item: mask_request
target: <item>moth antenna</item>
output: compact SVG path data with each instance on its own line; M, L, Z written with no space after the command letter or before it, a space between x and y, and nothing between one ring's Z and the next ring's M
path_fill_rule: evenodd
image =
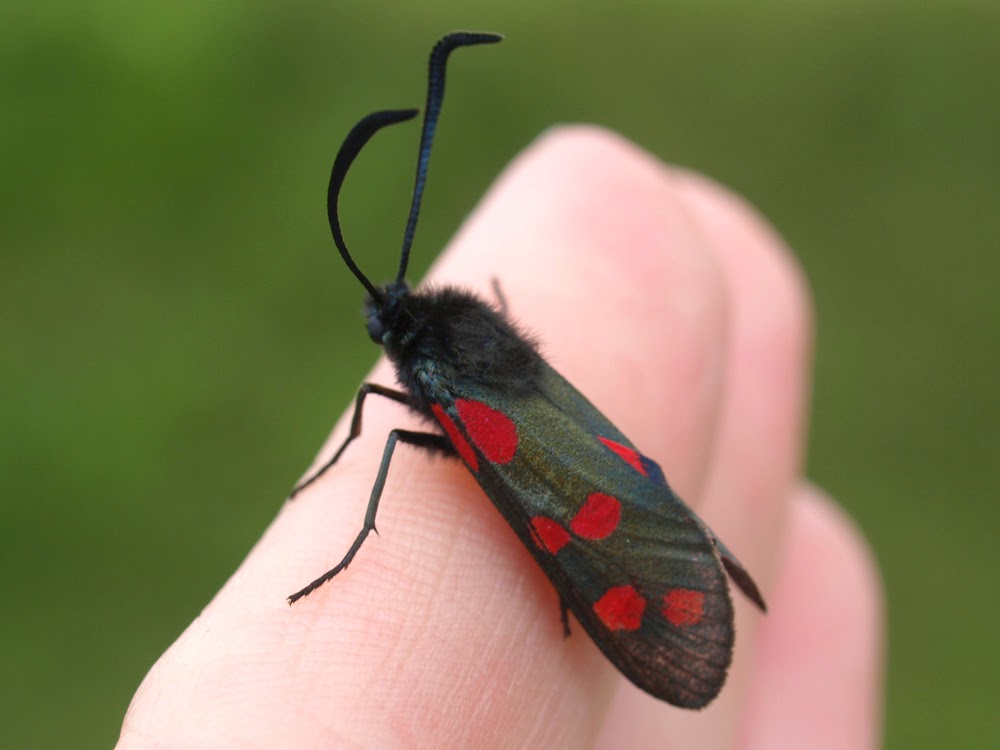
M348 134L340 148L334 161L329 182L327 198L328 219L335 244L347 266L377 303L382 301L383 296L358 267L353 260L346 246L340 225L338 210L338 202L340 191L349 168L361 150L374 134L384 127L411 119L417 115L420 110L414 109L386 110L370 114L357 123Z
M454 32L443 37L435 46L430 54L427 97L417 164L415 183L410 211L403 239L399 270L396 279L396 283L404 281L411 246L419 214L433 140L443 100L447 58L453 50L463 46L501 42L504 36L494 33Z

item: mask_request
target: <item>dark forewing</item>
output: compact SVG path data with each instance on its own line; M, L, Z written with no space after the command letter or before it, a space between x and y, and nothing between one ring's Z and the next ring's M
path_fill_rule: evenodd
M720 690L731 658L733 641L732 606L720 554L710 530L670 491L657 464L640 454L614 426L559 374L546 365L535 392L515 397L468 383L449 383L451 401L434 406L435 415L476 478L542 566L573 613L610 660L641 689L677 705L697 708L709 702Z

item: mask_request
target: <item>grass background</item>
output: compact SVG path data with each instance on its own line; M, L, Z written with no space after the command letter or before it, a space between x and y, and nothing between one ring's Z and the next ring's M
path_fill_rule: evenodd
M815 290L819 336L809 472L855 515L876 549L887 584L890 609L886 745L891 748L985 747L997 744L998 437L997 406L1000 155L1000 10L977 4L743 2L723 12L692 3L470 3L458 14L445 3L265 2L251 4L64 2L0 8L0 414L1 705L8 748L106 747L114 742L128 701L148 667L221 585L265 527L376 356L358 315L360 292L332 251L322 205L330 161L347 127L368 110L422 104L426 53L437 36L456 27L504 31L503 46L462 57L442 126L411 274L417 279L502 166L541 130L558 121L589 121L615 128L665 159L701 170L750 197L795 248ZM352 175L342 210L354 245L375 277L391 274L408 200L416 127L383 134Z

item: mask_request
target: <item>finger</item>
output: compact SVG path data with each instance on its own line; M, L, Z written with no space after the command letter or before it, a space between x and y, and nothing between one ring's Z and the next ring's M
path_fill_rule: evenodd
M767 595L775 548L779 548L793 483L798 479L804 439L803 428L809 383L812 328L808 293L797 267L781 241L742 200L699 175L677 170L673 172L676 188L708 252L718 265L724 283L727 315L724 379L718 424L706 481L690 499L706 522L738 557ZM745 695L755 627L764 619L739 593L734 592L737 615L736 651L725 688L713 704L704 711L671 717L646 696L625 686L617 697L612 726L643 727L643 738L657 747L731 747L737 732Z
M855 748L859 750L880 747L884 656L884 602L880 578L870 550L856 528L837 506L813 487L800 488L793 501L786 544L780 552L780 569L773 587L770 613L757 635L757 655L751 680L744 733L745 747L772 750L799 748Z
M730 305L730 331L726 373L718 437L701 510L706 521L755 576L766 597L776 566L775 552L781 548L793 489L799 481L806 441L805 426L811 382L812 312L808 289L796 261L779 237L743 200L702 177L688 173L684 177L690 207L722 269ZM675 731L692 731L705 741L707 729L715 738L704 746L731 747L746 698L747 682L755 655L753 647L756 629L767 620L743 597L735 592L737 644L727 685L715 710L728 720L685 716L688 727L674 727Z
M581 632L563 641L555 592L462 466L400 448L393 462L378 517L380 536L369 539L348 571L288 610L282 598L337 562L356 532L388 429L423 424L394 403L374 403L365 411L364 432L333 471L286 507L226 587L153 670L133 704L126 730L134 736L182 736L194 746L217 746L235 731L262 745L330 746L330 742L446 746L580 746L592 740L616 673ZM658 164L614 136L589 128L551 132L513 164L436 265L431 276L485 289L497 275L515 317L540 336L549 359L649 453L665 457L677 487L698 487L712 437L722 355L722 293L717 268L708 260ZM390 368L381 362L371 380L391 384ZM346 433L343 420L329 445L337 445Z

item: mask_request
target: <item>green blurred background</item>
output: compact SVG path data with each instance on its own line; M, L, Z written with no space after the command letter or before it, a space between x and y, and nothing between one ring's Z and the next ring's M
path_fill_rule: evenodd
M888 588L890 619L886 742L890 748L997 747L998 430L995 392L1000 306L997 302L1000 177L1000 14L996 5L746 2L724 12L686 3L475 3L459 14L442 3L294 2L145 4L89 0L0 9L0 291L2 644L5 747L107 747L114 742L129 699L148 667L225 581L276 511L375 357L359 316L360 292L332 251L322 205L330 161L349 125L372 109L422 104L426 53L436 37L453 28L495 29L508 35L502 47L463 56L441 132L412 271L417 278L504 164L541 130L558 121L590 121L614 128L668 160L705 172L748 196L795 247L815 291L819 336L809 472L855 515L877 552ZM353 175L342 206L349 233L375 277L391 274L409 193L416 127L386 132Z

